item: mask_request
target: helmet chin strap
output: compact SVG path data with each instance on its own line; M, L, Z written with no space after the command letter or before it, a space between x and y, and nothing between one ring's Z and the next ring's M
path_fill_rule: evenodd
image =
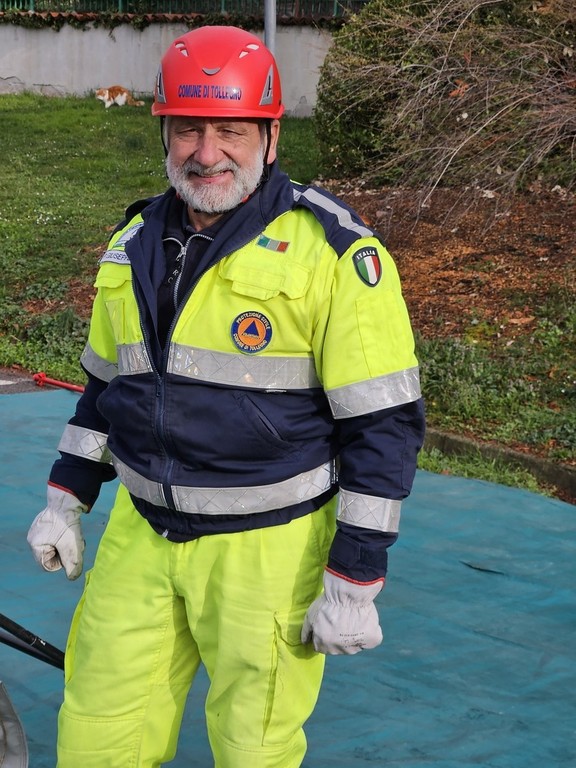
M264 155L264 166L262 178L260 183L267 181L269 177L270 173L270 166L268 161L268 157L270 149L271 143L271 122L273 122L269 119L265 121L266 139L266 147Z
M165 116L160 116L160 124L159 122L160 128L161 140L165 155L166 158L168 154L168 149L165 142L164 133Z

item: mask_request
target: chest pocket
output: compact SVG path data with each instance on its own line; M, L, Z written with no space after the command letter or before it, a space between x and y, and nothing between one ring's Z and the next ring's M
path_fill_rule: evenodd
M101 295L105 307L107 311L117 345L139 340L140 334L139 319L133 296L130 265L102 264L96 278L95 285Z
M298 299L305 295L310 285L312 278L312 269L287 258L285 254L278 255L272 252L266 253L239 253L222 261L219 266L219 277L231 282L233 293L266 301L282 294L290 299Z

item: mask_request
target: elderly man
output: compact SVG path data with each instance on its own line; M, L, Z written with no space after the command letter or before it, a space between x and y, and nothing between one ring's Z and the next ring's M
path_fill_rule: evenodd
M351 654L377 646L383 638L374 601L384 585L388 547L397 539L401 502L410 492L425 427L412 332L394 263L377 235L344 203L320 189L291 181L277 166L277 149L283 108L277 63L258 37L234 27L202 27L173 41L160 63L152 112L160 118L170 188L161 196L130 205L101 260L88 342L82 360L89 382L63 435L48 484L48 505L33 522L27 540L45 570L64 568L71 579L82 572L81 516L93 506L103 482L118 476L120 488L71 628L66 655L66 687L59 719L58 768L154 768L174 757L186 696L200 663L211 679L205 707L209 739L217 768L298 768L306 751L303 726L318 700L326 654Z

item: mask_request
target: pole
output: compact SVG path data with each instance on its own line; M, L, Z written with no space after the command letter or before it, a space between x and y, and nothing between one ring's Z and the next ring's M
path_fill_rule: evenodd
M43 372L33 374L33 379L38 386L42 387L47 384L47 385L64 388L73 391L83 393L85 388L82 386L50 378Z
M276 0L265 0L264 9L265 21L264 19L265 27L265 35L264 40L265 44L272 54L275 55L276 21Z
M0 614L0 642L22 651L60 669L64 669L64 653L44 640L2 614Z

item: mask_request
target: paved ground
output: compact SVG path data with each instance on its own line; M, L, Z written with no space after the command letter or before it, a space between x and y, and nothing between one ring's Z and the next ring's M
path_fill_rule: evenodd
M40 389L36 383L30 375L17 372L12 370L0 369L0 395L5 394L14 394L34 391Z
M326 679L317 709L308 725L309 750L303 768L361 768L369 765L402 768L574 768L576 764L576 583L574 567L575 509L573 505L489 483L418 472L412 497L405 503L400 540L392 550L389 583L378 601L386 640L379 648L352 658L328 658ZM37 389L0 400L0 612L62 649L70 618L83 585L67 582L63 574L45 574L34 564L25 540L29 523L44 504L45 482L62 428L78 396L68 391ZM62 672L0 643L0 675L23 722L30 748L30 768L53 768L56 720L62 689ZM212 764L204 731L202 703L208 680L200 674L191 695L174 768L209 768ZM88 566L92 560L115 489L107 486L85 525Z

